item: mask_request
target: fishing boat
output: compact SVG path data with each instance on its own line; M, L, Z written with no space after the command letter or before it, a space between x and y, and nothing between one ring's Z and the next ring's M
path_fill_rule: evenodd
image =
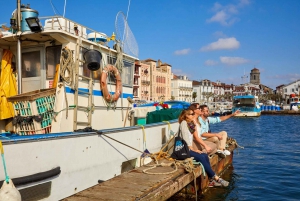
M140 165L141 157L141 152L148 151L152 153L160 150L169 138L171 130L178 130L177 120L152 124L137 126L135 114L131 109L133 94L133 73L139 66L137 57L123 52L122 41L118 40L115 35L108 37L104 34L61 16L39 17L39 12L27 6L22 6L18 0L18 8L12 13L10 34L4 35L0 38L0 60L2 64L1 77L1 105L0 126L1 130L0 139L3 143L8 174L21 194L23 200L60 200L136 167ZM0 181L7 179L1 173ZM0 173L4 172L4 167L0 165ZM108 43L113 43L113 48L108 47Z
M245 90L246 94L237 96L234 96L233 99L232 113L233 113L238 110L240 110L240 113L234 116L239 117L257 117L261 115L261 110L258 99L258 96L253 95L252 96L248 90L247 86L245 86Z
M290 110L294 110L298 111L300 108L300 100L299 98L296 94L292 93L294 94L290 94L290 96L288 100L288 102L290 105Z

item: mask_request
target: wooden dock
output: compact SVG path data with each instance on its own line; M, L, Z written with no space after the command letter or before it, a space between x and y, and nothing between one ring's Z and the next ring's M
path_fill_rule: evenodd
M166 200L178 192L191 193L195 193L194 182L194 176L192 172L186 172L183 166L178 166L177 171L174 171L174 167L167 166L157 167L146 172L142 171L150 167L148 166L143 166L122 174L76 194L67 198L63 199L63 201L117 201L123 200L130 201L138 200L142 201L147 200L147 201L154 200ZM223 159L218 158L217 154L210 157L211 166L216 173L220 175L232 163L233 155L233 151L236 147L236 144L231 144L228 149L232 154ZM203 176L201 166L195 166L194 172L197 179L197 187L199 194L200 194L206 191L208 183L208 178ZM169 163L171 162L164 159L163 163ZM146 174L148 173L160 173L158 174ZM170 174L165 174L172 171L174 172ZM190 188L187 188L188 184Z

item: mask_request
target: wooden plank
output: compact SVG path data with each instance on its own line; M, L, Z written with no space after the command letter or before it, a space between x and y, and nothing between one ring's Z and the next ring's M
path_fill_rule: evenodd
M157 200L155 201L165 200L169 198L177 192L184 188L184 187L190 183L194 180L194 176L193 173L186 173L188 174L184 174L176 179L177 180L171 180L167 182L158 188L144 196L145 197L141 197L138 199L136 200L144 201ZM195 176L198 177L202 174L202 171L199 165L194 171L195 171Z

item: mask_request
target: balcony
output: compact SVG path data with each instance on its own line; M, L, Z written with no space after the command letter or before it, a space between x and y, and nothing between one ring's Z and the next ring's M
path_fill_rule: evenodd
M142 85L146 85L149 86L150 85L150 81L148 81L142 80L141 83Z
M190 91L194 88L190 87L186 87L180 86L179 89L182 90L186 91Z

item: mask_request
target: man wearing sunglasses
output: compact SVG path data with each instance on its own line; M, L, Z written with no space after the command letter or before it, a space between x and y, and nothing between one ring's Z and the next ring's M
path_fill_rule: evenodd
M209 109L207 105L200 105L199 108L201 112L199 119L201 126L201 135L202 139L216 143L217 147L217 154L221 157L225 157L226 155L230 155L229 151L225 149L226 145L227 137L227 133L226 131L222 131L218 133L212 133L210 129L209 124L213 124L222 122L236 115L241 112L239 110L229 115L218 117L209 117Z

